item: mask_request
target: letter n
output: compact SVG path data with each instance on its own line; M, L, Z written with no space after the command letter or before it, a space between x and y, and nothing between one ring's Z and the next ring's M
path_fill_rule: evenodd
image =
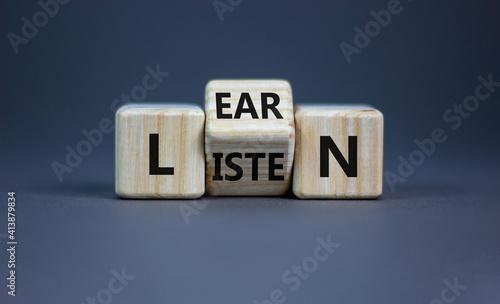
M357 177L357 136L348 136L348 162L344 157L333 140L330 136L320 136L320 177L329 177L329 152L331 152L345 173L349 177Z

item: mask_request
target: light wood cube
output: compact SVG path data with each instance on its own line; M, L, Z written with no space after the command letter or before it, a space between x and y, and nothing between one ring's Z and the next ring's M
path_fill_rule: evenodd
M383 114L372 107L360 105L340 105L338 106L295 106L296 140L296 147L293 180L293 192L299 198L322 199L349 198L376 198L382 194L383 138Z
M196 106L160 104L139 104L123 106L116 112L116 132L115 153L116 167L115 176L116 184L115 191L121 198L149 198L182 199L197 198L203 195L205 190L204 126L205 118L203 110Z
M290 187L294 150L295 134L292 93L289 83L283 80L257 80L214 80L207 83L205 101L206 120L205 139L206 167L206 183L207 193L213 196L269 196L286 194Z

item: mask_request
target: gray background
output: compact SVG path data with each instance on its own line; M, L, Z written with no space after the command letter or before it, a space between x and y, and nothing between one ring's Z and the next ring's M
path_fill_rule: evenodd
M244 1L220 20L211 1L122 1L118 2L76 1L60 6L59 11L16 55L6 36L10 31L20 35L23 15L30 19L40 8L35 1L0 1L0 101L1 201L0 233L6 233L7 191L17 191L17 297L6 296L7 259L5 234L0 234L0 303L80 303L106 289L114 268L136 276L120 293L113 295L112 303L246 303L268 299L273 289L282 289L286 303L427 303L440 298L447 279L469 287L453 300L457 303L498 303L500 286L499 132L498 123L500 91L495 92L455 131L442 118L443 112L473 93L481 75L500 81L500 5L495 1L401 1L403 9L348 65L338 45L343 41L353 44L354 26L364 27L373 18L369 11L385 9L388 1ZM416 147L413 140L428 138L434 128L443 128L449 138L392 192L384 181L384 194L376 201L301 201L291 196L283 198L204 198L195 202L119 200L114 193L114 134L110 134L60 183L50 166L53 161L64 162L66 145L74 148L83 138L81 131L96 128L102 118L113 118L110 103L142 82L146 66L158 65L171 74L147 96L147 101L167 101L203 104L205 83L212 78L286 78L292 85L295 103L368 103L380 109L385 115L384 169L397 174L399 154L406 158ZM294 291L281 278L284 272L313 254L317 237L329 237L342 245ZM205 207L186 221L179 208L196 204Z

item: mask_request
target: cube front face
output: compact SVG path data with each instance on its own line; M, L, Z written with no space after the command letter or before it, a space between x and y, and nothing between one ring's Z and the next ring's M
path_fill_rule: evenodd
M382 194L383 134L383 117L380 112L370 107L362 106L299 106L295 108L296 138L296 148L293 181L293 193L300 198L322 199L347 198L376 198Z
M116 114L116 137L115 150L116 168L115 175L117 195L124 198L157 198L180 199L197 198L204 194L205 188L204 131L205 116L203 110L198 107L182 105L129 105L119 109Z
M206 122L205 131L206 174L206 185L207 193L214 196L263 196L282 195L286 193L290 187L294 153L295 133L292 92L289 83L283 80L214 80L207 83L205 101Z

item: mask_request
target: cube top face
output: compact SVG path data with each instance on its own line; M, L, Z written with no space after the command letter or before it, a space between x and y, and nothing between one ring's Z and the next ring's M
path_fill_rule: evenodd
M383 114L372 107L361 105L341 105L337 106L295 106L296 140L296 146L293 188L294 194L300 198L322 199L345 198L375 198L381 195L382 191L383 137Z
M249 80L211 80L206 87L205 104L206 120L205 143L207 192L211 195L218 196L261 196L282 195L287 192L290 186L294 151L295 133L292 92L290 84L285 80L253 79Z
M203 119L205 119L205 115L203 110L199 107L194 105L184 104L160 104L150 103L148 104L131 104L125 105L119 108L116 113L115 117L116 119L125 117L126 116L149 115L158 115L162 113L166 114L175 115L184 112L194 115L203 116Z
M197 198L204 194L205 186L204 139L204 128L205 116L202 109L195 106L167 104L141 104L139 105L128 105L119 109L116 114L116 138L115 157L116 165L115 178L116 182L115 189L119 196L125 198Z

